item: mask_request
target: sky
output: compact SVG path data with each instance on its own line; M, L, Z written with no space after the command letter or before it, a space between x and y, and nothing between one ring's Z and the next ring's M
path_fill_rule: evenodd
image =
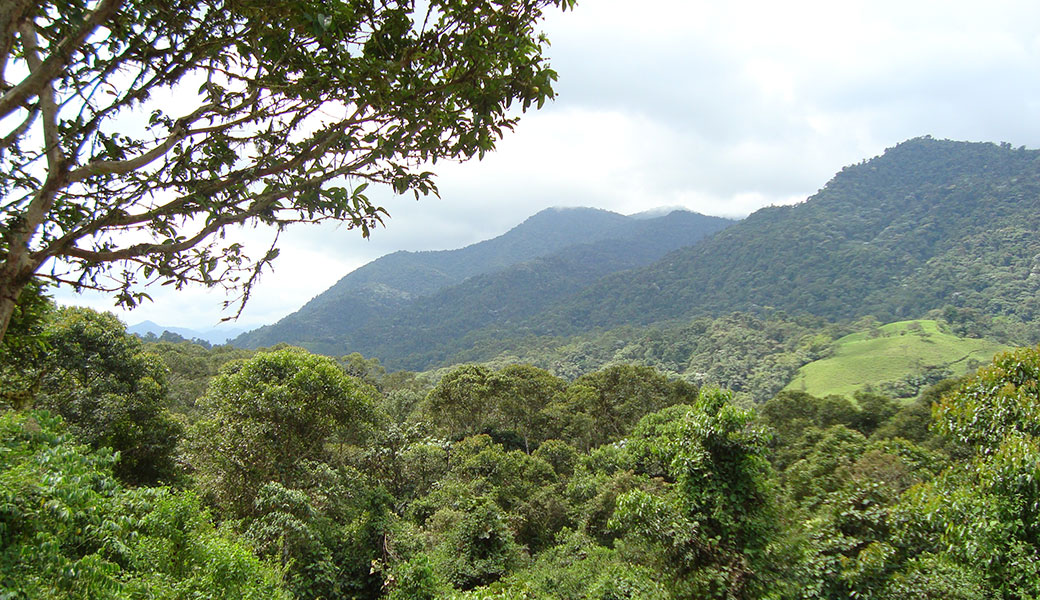
M813 1L581 0L572 12L551 11L542 27L553 43L548 53L559 76L556 101L522 117L520 125L481 161L435 166L441 196L419 199L377 189L369 198L388 209L391 218L366 241L359 232L331 224L292 227L280 237L281 256L264 276L238 321L224 326L249 329L274 322L292 312L357 267L392 251L454 249L499 235L540 210L555 206L591 206L628 214L664 206L729 217L743 217L764 206L804 202L844 166L873 157L904 140L924 135L966 141L1008 142L1015 146L1040 147L1040 3L1034 1L841 0ZM130 312L116 310L109 296L57 291L58 301L111 310L131 326L147 319L166 326L208 329L230 314L222 309L224 291L196 288L179 291L156 287L145 290L155 299ZM235 229L230 234L262 244L273 232Z

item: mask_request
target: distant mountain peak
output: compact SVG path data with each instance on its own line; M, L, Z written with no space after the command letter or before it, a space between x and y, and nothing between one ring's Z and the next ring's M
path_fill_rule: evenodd
M584 207L554 207L541 210L500 236L455 250L420 253L394 253L372 262L352 272L284 320L242 336L235 343L250 346L269 345L283 341L334 354L358 349L371 355L380 339L393 330L391 337L409 339L415 327L441 331L436 337L448 340L474 326L486 324L483 315L509 315L518 319L606 274L651 263L668 252L697 241L731 224L730 220L671 210L637 219L604 209ZM459 311L468 317L453 330L445 325L456 322Z
M669 215L674 212L694 212L683 206L662 206L643 211L626 215L631 218L641 220L656 218Z

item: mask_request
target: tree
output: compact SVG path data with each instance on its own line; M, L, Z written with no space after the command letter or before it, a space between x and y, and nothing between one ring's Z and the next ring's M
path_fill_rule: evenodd
M244 303L261 269L275 258L277 235L269 251L249 258L240 244L224 238L231 225L274 225L278 231L289 223L338 219L367 235L386 213L364 195L368 183L387 184L397 193L436 194L433 175L422 168L441 159L463 160L484 155L518 119L509 107L531 108L552 98L555 75L543 53L549 41L533 28L547 6L571 8L575 0L436 0L418 5L412 0L10 0L0 15L0 320L1 340L24 287L36 276L73 286L112 291L120 304L132 306L148 296L138 286L158 280L180 286L193 282L239 289Z
M427 396L424 403L424 411L432 423L441 428L448 437L458 439L471 435L482 433L496 424L496 411L491 394L492 371L481 365L461 365L446 374Z
M300 472L308 461L322 462L330 456L326 445L338 439L344 441L357 437L375 418L375 390L344 374L333 359L310 354L298 348L288 348L279 351L259 354L250 360L229 364L212 383L209 390L199 403L203 414L187 433L187 449L199 489L220 508L237 517L246 517L255 513L254 500L263 485L273 480L289 487L305 474Z
M36 376L46 356L45 328L54 306L38 282L31 282L24 290L20 301L14 311L7 334L0 343L0 407L7 407L19 409L31 405L36 385Z
M155 485L160 481L171 482L178 476L173 454L183 428L168 411L166 366L158 355L144 351L140 340L126 332L124 325L113 315L84 308L69 307L57 310L43 333L50 348L35 370L36 392L32 402L38 408L46 408L62 416L77 439L96 448L107 447L119 452L120 459L113 469L119 480L131 485Z
M546 411L557 395L562 393L566 385L564 381L541 369L527 365L514 364L505 367L495 374L491 388L497 397L504 428L512 428L522 437L525 451L530 453L533 441L537 444L543 440L551 418Z
M0 557L0 598L126 599L131 598L196 598L202 600L232 600L287 599L291 596L281 587L281 572L260 562L239 539L213 527L210 516L193 493L171 491L165 488L124 488L112 475L111 466L116 460L107 449L95 450L75 444L58 417L44 411L10 411L0 416L0 531L4 532Z
M568 389L565 410L571 415L570 440L586 449L620 439L645 415L675 404L692 403L696 400L698 391L697 386L678 380L672 381L651 367L632 365L614 365L578 378Z
M960 387L942 397L934 408L935 430L974 451L969 459L955 462L932 482L909 491L899 507L897 541L915 560L940 559L966 580L982 580L996 598L1036 598L1040 593L1040 448L1038 418L1040 414L1040 348L1022 348L996 356L991 364L965 380ZM928 570L911 562L907 568L908 577Z
M632 540L646 544L649 557L657 557L656 569L668 574L673 596L687 598L717 598L736 599L765 597L768 587L778 585L779 579L770 579L770 572L782 569L771 553L780 532L774 485L765 455L769 437L764 428L754 425L754 414L731 405L729 392L702 389L698 398L685 415L678 411L671 413L680 420L675 428L657 427L664 434L671 428L672 435L661 438L656 452L668 463L667 479L675 482L667 494L657 496L638 489L621 496L610 526L629 532Z

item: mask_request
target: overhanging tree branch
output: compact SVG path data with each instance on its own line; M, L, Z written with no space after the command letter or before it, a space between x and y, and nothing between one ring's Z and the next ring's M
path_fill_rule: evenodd
M113 16L124 0L103 0L82 24L55 47L46 60L27 77L0 97L0 118L4 118L23 105L28 99L39 95L46 85L51 85L73 58L75 53L95 30ZM9 60L10 49L5 48L4 64Z
M542 54L548 42L534 29L546 7L570 8L574 0L433 0L419 12L412 1L259 0L7 0L0 23L0 119L13 118L0 144L0 339L23 286L48 263L46 278L74 285L114 290L118 301L131 306L146 295L139 285L155 281L243 287L246 298L258 272L276 256L276 247L254 259L224 233L231 225L275 225L341 220L367 236L386 212L346 181L386 184L396 193L436 194L432 174L420 169L423 163L483 156L516 121L510 106L531 107L552 98L555 75ZM10 72L22 78L15 86L4 81Z

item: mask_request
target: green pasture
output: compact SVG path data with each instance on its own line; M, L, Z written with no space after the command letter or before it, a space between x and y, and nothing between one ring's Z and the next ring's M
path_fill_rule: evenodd
M996 353L1007 350L1007 346L984 339L963 338L944 332L935 320L914 320L891 323L874 329L845 336L835 342L833 355L804 365L785 389L805 391L816 396L835 394L848 396L869 385L880 391L903 388L904 394L894 394L905 397L915 395L904 393L930 375L934 378L937 373L945 373L949 376L960 376L990 361Z

